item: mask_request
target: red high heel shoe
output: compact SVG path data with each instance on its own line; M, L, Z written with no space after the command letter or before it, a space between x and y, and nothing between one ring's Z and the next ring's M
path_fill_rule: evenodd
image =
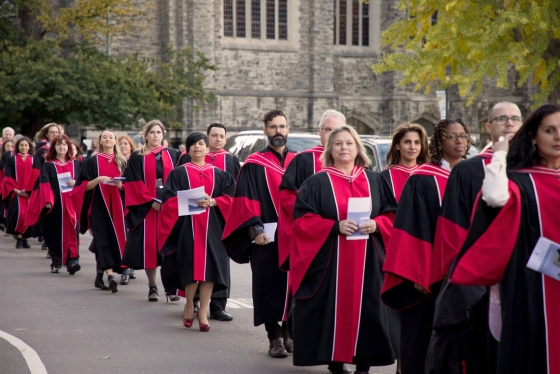
M196 315L199 322L199 330L203 332L209 332L210 330L210 324L205 324L201 322L199 316L198 312L197 311Z
M187 319L183 317L183 325L187 328L191 328L193 324L193 319Z

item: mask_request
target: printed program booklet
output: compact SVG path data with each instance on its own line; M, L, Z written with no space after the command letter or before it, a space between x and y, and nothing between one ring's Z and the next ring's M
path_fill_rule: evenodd
M348 212L347 219L355 222L357 226L369 221L371 212L371 198L349 198L348 205ZM359 228L351 236L347 236L347 240L359 240L368 239L368 235L360 233Z
M543 237L540 237L531 255L527 264L527 267L531 269L546 275L556 280L560 281L560 244L554 242Z

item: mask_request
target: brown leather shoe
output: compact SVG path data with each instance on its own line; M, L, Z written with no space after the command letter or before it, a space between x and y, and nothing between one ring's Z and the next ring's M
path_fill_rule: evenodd
M282 333L283 343L285 348L288 353L293 353L293 340L289 337L288 330L287 328L282 328Z
M284 358L288 356L288 352L286 350L284 346L281 338L277 338L279 339L273 339L269 340L270 343L268 352L269 356L276 358Z

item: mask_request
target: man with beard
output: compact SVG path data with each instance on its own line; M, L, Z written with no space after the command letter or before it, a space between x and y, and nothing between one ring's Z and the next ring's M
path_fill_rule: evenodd
M457 372L482 374L495 372L497 341L490 334L488 320L489 313L496 309L490 308L491 295L486 287L464 286L449 283L445 277L453 261L457 256L465 241L471 222L472 213L476 199L481 189L485 174L485 167L492 159L492 146L485 151L455 166L450 174L439 217L432 257L432 268L430 284L436 284L444 280L436 304L432 334L426 362L426 373L433 374L453 373ZM501 136L511 139L523 124L519 106L510 102L499 102L490 109L485 127L494 144Z
M278 237L276 228L280 206L279 186L285 169L296 154L287 149L286 144L289 130L286 117L281 110L272 110L263 117L264 126L263 131L268 139L268 147L249 156L240 170L233 202L223 235L223 242L230 257L238 263L250 262L252 271L252 280L254 312L254 326L264 324L269 340L269 356L274 357L287 357L288 354L284 346L282 336L282 328L279 323L282 319L287 292L287 274L278 267Z

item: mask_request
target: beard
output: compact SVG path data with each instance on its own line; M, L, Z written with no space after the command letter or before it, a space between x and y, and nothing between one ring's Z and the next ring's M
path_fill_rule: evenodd
M284 136L280 134L276 134L274 137L268 136L268 138L269 144L273 146L274 147L281 147L286 145L287 141L287 136L288 135Z

